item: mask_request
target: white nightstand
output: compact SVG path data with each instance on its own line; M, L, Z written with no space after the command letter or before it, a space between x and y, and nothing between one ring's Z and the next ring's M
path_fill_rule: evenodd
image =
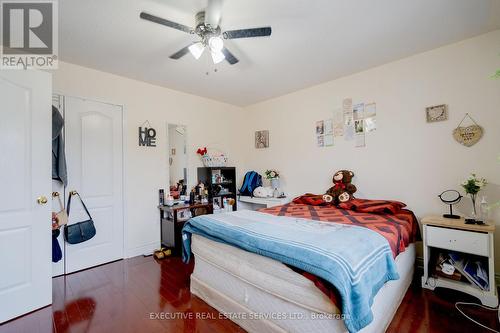
M422 287L433 290L437 287L443 287L452 289L467 293L476 297L486 306L495 307L498 305L497 291L495 281L494 258L494 235L495 227L492 221L485 225L465 224L463 219L450 219L437 216L429 216L422 219L423 228L424 274L422 278ZM429 276L429 265L430 253L435 248L449 250L486 257L488 260L489 290L485 291L469 283L449 279L441 277L435 277Z
M237 204L238 210L255 210L263 208L268 208L276 206L285 204L291 201L287 198L276 198L272 197L266 198L262 198L246 196L237 196L238 203Z

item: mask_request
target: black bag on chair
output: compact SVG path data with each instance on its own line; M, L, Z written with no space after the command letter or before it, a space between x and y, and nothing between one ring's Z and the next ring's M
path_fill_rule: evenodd
M76 244L84 242L94 237L96 233L96 230L91 216L86 206L80 196L77 192L70 192L67 205L67 213L69 217L70 212L71 200L73 195L77 195L80 200L83 207L89 218L88 220L80 222L73 224L69 224L65 226L64 230L64 234L66 241L70 244Z

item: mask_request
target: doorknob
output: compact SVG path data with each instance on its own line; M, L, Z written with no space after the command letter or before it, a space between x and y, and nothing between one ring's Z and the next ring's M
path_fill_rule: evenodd
M41 205L46 204L48 201L46 197L45 196L41 196L37 198L37 203Z

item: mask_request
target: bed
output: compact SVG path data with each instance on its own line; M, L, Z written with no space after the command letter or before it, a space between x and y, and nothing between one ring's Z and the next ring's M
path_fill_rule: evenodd
M191 278L191 292L199 297L245 329L250 332L348 332L340 308L341 299L328 282L316 276L268 257L261 255L193 233L191 239L191 250L195 257L195 266ZM366 227L383 235L390 247L399 279L393 279L383 284L374 297L371 309L373 317L370 323L359 332L383 332L390 323L406 291L412 280L415 256L415 247L413 243L417 235L418 227L415 217L410 211L402 209L395 214L358 212L350 209L342 209L332 206L325 207L306 204L289 204L261 210L261 213L271 215Z

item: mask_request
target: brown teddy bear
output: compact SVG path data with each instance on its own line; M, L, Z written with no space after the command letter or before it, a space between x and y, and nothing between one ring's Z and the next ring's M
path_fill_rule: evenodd
M334 204L336 205L343 202L346 202L352 199L354 194L357 190L356 186L351 183L354 173L348 170L339 170L334 174L333 179L334 184L331 188L327 190L326 194L332 196Z

